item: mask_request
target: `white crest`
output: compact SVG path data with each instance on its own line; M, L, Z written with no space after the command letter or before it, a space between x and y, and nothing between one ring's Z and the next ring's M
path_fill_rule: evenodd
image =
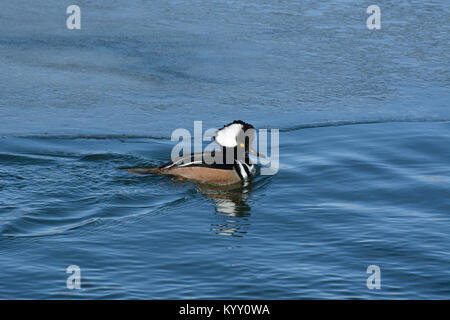
M239 134L239 133L243 131L243 125L239 123L234 123L217 131L215 138L216 143L224 147L236 147L237 145L237 138Z

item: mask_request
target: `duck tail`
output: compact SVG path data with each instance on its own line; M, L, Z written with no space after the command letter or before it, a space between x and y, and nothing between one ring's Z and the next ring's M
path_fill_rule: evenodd
M134 168L132 169L128 169L128 172L134 174L138 174L142 175L149 174L162 174L162 172L160 168Z

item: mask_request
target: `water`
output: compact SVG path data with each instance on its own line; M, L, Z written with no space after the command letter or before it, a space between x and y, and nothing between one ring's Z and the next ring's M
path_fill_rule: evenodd
M67 298L289 298L399 298L448 299L450 295L449 195L450 179L450 76L450 7L447 1L382 1L382 30L369 31L365 26L367 2L339 1L259 1L248 3L233 1L167 1L160 3L141 1L81 1L82 29L70 31L65 28L66 10L71 1L47 1L41 4L26 0L1 4L0 43L0 298ZM165 177L128 175L124 167L159 165L168 160L174 143L169 138L175 128L193 129L193 120L202 120L204 129L221 126L237 118L261 128L280 128L280 170L276 176L258 176L249 186L230 191L207 190L189 182L173 182ZM369 290L366 285L368 265L378 265L381 270L381 290ZM81 267L81 290L66 289L68 265Z

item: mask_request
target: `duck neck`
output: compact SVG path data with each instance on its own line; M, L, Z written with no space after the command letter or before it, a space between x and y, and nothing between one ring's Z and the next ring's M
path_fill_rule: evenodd
M237 147L222 147L223 159L224 163L230 164L235 162L236 161L240 161L250 165L251 163L249 157L249 153L246 151L240 150L239 151Z

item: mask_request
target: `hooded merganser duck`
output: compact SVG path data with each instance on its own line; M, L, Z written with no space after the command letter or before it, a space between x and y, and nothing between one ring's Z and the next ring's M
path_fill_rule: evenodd
M251 146L255 133L254 127L250 124L239 120L226 125L217 131L213 139L222 149L199 153L183 155L157 168L128 169L129 173L142 174L151 174L170 175L190 180L201 183L219 185L230 185L240 182L244 182L251 176L255 174L255 167L249 159L249 153L257 156L264 157L252 149Z

